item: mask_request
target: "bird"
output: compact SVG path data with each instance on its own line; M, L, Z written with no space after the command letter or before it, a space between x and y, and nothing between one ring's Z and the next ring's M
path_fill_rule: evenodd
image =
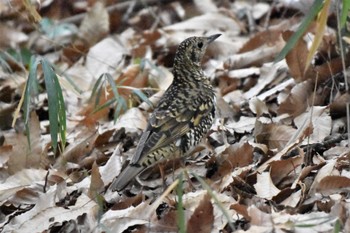
M149 119L146 128L142 134L135 151L129 163L123 171L114 180L110 186L111 191L122 191L133 179L147 168L162 161L174 158L175 155L182 157L186 155L190 148L198 144L209 130L213 123L215 116L215 108L216 98L215 91L208 77L206 77L201 67L201 61L209 44L218 38L222 34L216 34L206 37L200 37L194 36L186 39L180 43L175 54L172 73L173 73L173 81L160 99Z

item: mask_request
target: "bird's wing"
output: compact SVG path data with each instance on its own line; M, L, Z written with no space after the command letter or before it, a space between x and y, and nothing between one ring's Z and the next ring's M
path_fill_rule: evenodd
M203 117L208 115L211 112L212 106L204 107L196 106L196 102L191 98L187 98L181 106L176 106L176 110L172 110L170 106L159 109L154 112L150 118L148 126L146 130L141 137L140 141L136 150L136 152L131 161L131 164L138 164L140 161L142 164L142 159L148 154L173 142L177 140L188 132L189 132L191 128L198 125ZM209 100L204 103L209 103Z

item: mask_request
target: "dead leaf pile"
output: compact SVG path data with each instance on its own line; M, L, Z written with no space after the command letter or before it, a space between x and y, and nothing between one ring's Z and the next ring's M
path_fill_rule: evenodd
M262 1L179 1L167 0L123 1L108 0L104 1L6 1L0 4L0 64L0 232L256 232L350 232L350 156L348 132L349 128L349 91L350 51L347 37L340 48L336 25L336 13L331 4L324 33L317 39L320 44L310 64L306 64L310 48L319 27L317 19L312 23L283 60L275 62L275 58L297 30L308 11L300 6L300 1L279 1L269 4ZM200 145L192 150L186 161L174 160L161 164L166 177L161 177L158 166L150 168L122 193L113 193L107 188L133 154L150 113L172 80L171 68L177 45L185 38L196 35L209 35L221 33L221 37L210 46L203 60L203 69L212 82L217 92L217 117L209 133ZM21 117L11 126L31 68L29 62L31 55L40 55L53 64L63 91L67 118L67 142L64 149L54 153L51 143L47 95L40 66L38 70L38 94L32 98L30 120L27 127Z

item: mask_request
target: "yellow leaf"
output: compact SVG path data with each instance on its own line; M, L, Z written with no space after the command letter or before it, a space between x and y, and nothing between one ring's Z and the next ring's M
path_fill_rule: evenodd
M314 39L309 52L307 56L305 69L304 72L306 72L317 49L321 43L324 32L325 31L328 14L329 7L331 2L330 0L325 0L324 6L322 8L318 17L317 22L315 38Z

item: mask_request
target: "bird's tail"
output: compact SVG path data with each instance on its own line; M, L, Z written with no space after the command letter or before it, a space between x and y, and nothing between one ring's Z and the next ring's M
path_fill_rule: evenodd
M127 186L130 181L138 175L141 171L145 169L143 166L136 166L128 165L119 175L112 183L109 188L113 191L120 191Z

